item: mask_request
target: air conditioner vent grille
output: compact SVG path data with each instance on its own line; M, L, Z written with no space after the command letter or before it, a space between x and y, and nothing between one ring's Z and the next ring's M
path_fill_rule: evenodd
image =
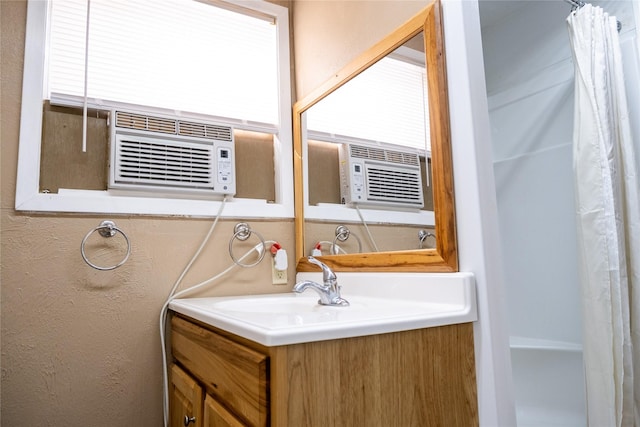
M173 135L187 136L222 141L233 141L232 127L208 123L201 123L176 119L153 116L141 113L137 113L124 111L115 111L115 127L122 129L131 129Z
M411 153L385 149L351 144L350 147L349 145L351 157L356 158L366 159L400 164L414 166L419 166L419 157L417 153Z
M117 111L115 114L115 126L119 128L124 128L171 134L175 135L177 132L177 125L176 120L162 118L127 112Z
M179 121L178 124L178 135L187 136L210 139L227 141L231 141L232 137L231 132L231 128L203 123L199 123Z
M213 189L213 145L183 143L179 144L167 144L156 142L149 142L131 138L119 138L119 143L116 148L117 175L116 182L125 182L161 186L177 186L195 188Z
M381 168L374 165L366 165L367 181L367 199L370 201L384 201L412 205L423 205L421 182L421 177L419 171L411 170L402 170L394 168Z

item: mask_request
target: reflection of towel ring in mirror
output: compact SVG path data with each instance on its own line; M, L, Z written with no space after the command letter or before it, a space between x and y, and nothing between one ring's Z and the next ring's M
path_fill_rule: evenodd
M113 221L106 220L101 222L98 226L88 232L83 239L81 243L81 254L85 262L91 267L98 270L105 271L116 269L125 263L129 258L131 251L131 247L130 242L126 234L122 230L117 227ZM88 239L96 230L103 237L107 238L114 237L119 232L124 238L127 244L127 251L125 257L118 263L112 266L104 267L98 266L89 261L85 252L85 245Z
M425 240L429 237L433 237L435 241L436 235L433 233L425 231L427 230L421 229L423 230L419 230L418 234L419 242L419 249L423 249L423 244Z
M229 253L234 263L239 266L246 268L254 267L262 261L266 252L266 247L264 239L260 233L251 229L247 223L238 223L234 228L234 233L229 242ZM260 254L257 260L250 264L244 264L233 255L233 243L235 240L246 241L254 232L260 242L255 248ZM262 249L258 251L258 249L261 244Z
M352 234L348 228L343 225L338 225L335 230L335 237L332 243L331 250L332 254L336 255L340 251L336 248L339 248L336 242L339 241L345 243L351 235L355 238L358 244L358 253L362 253L362 245L360 240L356 234Z

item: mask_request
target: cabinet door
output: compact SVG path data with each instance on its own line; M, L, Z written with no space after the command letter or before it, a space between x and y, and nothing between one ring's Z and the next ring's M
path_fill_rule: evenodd
M222 405L209 395L206 395L204 406L204 423L203 427L243 427L245 426L222 406Z
M270 406L269 391L269 356L265 353L257 351L220 334L204 328L178 316L173 316L171 335L173 357L188 371L198 378L201 384L205 384L209 393L233 413L238 415L248 426L265 427L269 425L269 412Z
M174 364L171 367L171 371L169 395L170 405L170 427L202 427L203 390L199 384L184 371Z

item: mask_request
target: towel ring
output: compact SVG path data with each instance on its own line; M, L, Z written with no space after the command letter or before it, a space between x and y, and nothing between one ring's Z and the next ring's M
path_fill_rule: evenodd
M260 263L263 259L265 255L266 251L266 245L264 239L261 234L256 231L252 230L247 223L238 223L234 228L234 233L232 237L229 242L229 252L230 256L235 264L241 267L248 268L253 267ZM262 250L257 260L251 264L247 264L243 263L234 256L233 251L233 244L235 240L246 241L253 233L257 236L262 246Z
M334 255L338 253L337 247L338 249L337 241L343 242L343 243L347 241L350 236L352 236L356 239L358 246L358 253L362 253L362 244L358 236L350 231L347 226L342 225L338 225L335 230L335 237L332 243L331 251Z
M435 241L436 237L435 234L430 232L428 232L425 230L419 230L418 234L419 242L419 249L423 249L423 244L425 240L429 237L433 237Z
M85 262L91 267L98 270L105 271L116 269L125 263L129 258L131 251L131 245L128 236L120 229L116 225L113 221L107 220L101 222L98 226L88 232L81 242L81 254ZM87 257L85 251L85 244L89 237L96 231L103 237L107 238L114 237L119 232L124 238L127 244L127 251L125 257L118 263L112 266L104 267L93 264Z

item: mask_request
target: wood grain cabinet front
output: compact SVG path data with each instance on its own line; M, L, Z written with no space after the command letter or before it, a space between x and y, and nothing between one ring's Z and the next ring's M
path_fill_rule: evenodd
M170 408L170 427L242 427L246 425L228 411L213 397L205 393L199 383L175 364L171 364L171 369Z
M340 427L430 427L474 427L478 423L472 323L468 323L361 337L267 347L173 313L172 318L171 343L174 361L190 373L203 390L204 426L299 427L331 426ZM171 409L180 408L180 404L171 402Z
M269 409L268 404L268 355L254 350L211 330L180 317L173 317L171 334L172 352L176 361L201 383L206 392L246 425L253 426L268 426Z
M170 427L182 427L186 426L193 427L202 427L203 417L203 389L194 379L176 365L172 364L170 372L170 391L169 395L170 405Z
M204 427L244 427L245 425L232 414L227 411L224 407L211 396L207 395L204 402Z

